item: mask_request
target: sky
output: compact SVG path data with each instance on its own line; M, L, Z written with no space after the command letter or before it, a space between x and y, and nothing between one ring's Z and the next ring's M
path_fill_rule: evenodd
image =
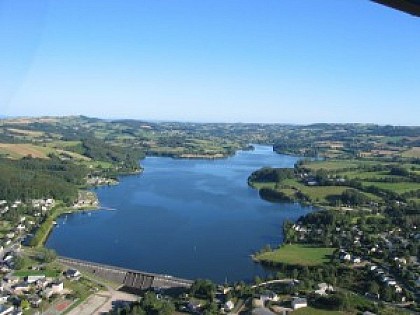
M302 124L320 122L351 122L402 125L420 125L420 19L366 0L152 0L0 0L0 116L82 115L103 118L208 122L257 122Z

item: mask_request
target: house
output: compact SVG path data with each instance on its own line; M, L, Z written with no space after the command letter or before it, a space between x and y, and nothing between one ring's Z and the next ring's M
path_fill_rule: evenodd
M325 283L320 283L316 286L318 286L318 290L315 291L316 294L321 295L327 295L327 292L330 292L334 290L332 285L329 285Z
M16 284L19 280L19 278L15 276L10 275L6 275L3 279L6 283L11 284Z
M45 279L45 275L29 275L24 278L24 281L28 283L29 284L31 284L37 282L39 280Z
M12 306L0 305L0 315L5 315L12 314L13 310L14 310L14 307Z
M0 305L3 304L5 304L8 300L10 296L10 295L5 293L1 293L0 296Z
M394 279L390 278L389 280L388 278L387 285L389 286L393 286L397 285L396 281Z
M0 272L5 273L10 272L11 270L7 264L5 263L0 263Z
M293 309L295 310L300 308L307 307L307 300L306 298L294 297L291 303Z
M53 292L53 294L61 294L64 289L64 283L61 281L57 280L48 285L48 286Z
M353 257L352 261L354 264L358 264L361 263L361 258L359 257Z
M224 307L225 311L231 311L234 307L234 303L230 300L228 301L224 304Z
M77 269L69 269L65 271L65 275L67 279L74 280L78 280L80 278L81 274Z
M42 298L41 298L37 295L33 295L28 298L28 301L32 307L37 308L39 307L42 302Z
M58 280L48 284L44 290L43 288L42 294L45 298L49 298L53 295L58 295L63 293L64 289L64 284L62 281L58 281Z
M345 261L349 261L351 260L351 256L350 254L346 252L344 252L340 253L340 257L339 255L340 260Z
M187 307L189 311L194 312L198 312L200 309L202 305L199 301L194 300L190 300L192 301L189 301Z
M22 282L13 286L13 289L15 293L17 293L28 292L31 288L31 287L28 283Z
M263 302L264 303L266 301L278 301L279 299L277 295L277 294L272 291L267 290L262 294L261 294L260 298Z

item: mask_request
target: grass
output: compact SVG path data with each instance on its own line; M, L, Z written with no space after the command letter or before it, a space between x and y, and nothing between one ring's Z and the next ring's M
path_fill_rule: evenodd
M21 135L33 137L40 137L44 135L45 133L40 131L36 131L20 129L11 128L7 128L8 131Z
M301 183L294 179L289 179L282 182L282 184L291 186L300 191L308 197L313 201L323 203L327 203L327 197L332 196L336 196L341 195L346 189L350 188L346 186L307 186Z
M327 310L323 309L319 309L312 307L305 307L307 308L303 308L293 311L293 315L335 315L352 314L347 312L341 311Z
M44 275L47 277L53 277L53 278L57 277L61 274L59 271L52 269L48 269L46 270L40 270L42 271L36 270L21 270L14 272L14 274L12 275L19 277L23 277L35 275Z
M275 189L282 192L288 196L293 197L297 191L300 191L310 199L310 201L316 204L329 204L328 197L341 195L345 190L350 189L355 189L347 186L308 186L302 183L295 179L287 179L278 184L280 188L276 189L276 183L272 182L262 183L252 183L252 187L257 189L268 188ZM374 201L380 201L381 198L371 193L361 192L369 198Z
M354 169L358 168L361 164L366 162L355 161L349 160L336 160L332 161L318 161L312 162L308 164L305 164L304 167L311 170L312 171L317 171L321 169L323 169L329 171L334 171L351 168Z
M35 158L48 158L48 154L56 152L51 148L33 145L31 144L18 144L4 143L0 143L0 155L5 155L11 158L15 159L19 159L30 155Z
M402 157L411 158L420 158L420 147L414 147L410 149L404 152L403 151Z
M333 248L317 247L313 247L300 244L286 244L280 248L273 251L257 255L255 258L260 261L265 262L282 263L290 265L310 266L314 266L323 264L329 261L329 256L331 256L335 249Z
M372 179L376 179L374 180L381 179L391 178L396 179L404 179L404 177L403 176L391 175L387 172L386 171L376 172L369 172L361 170L360 171L354 170L356 171L343 172L339 172L340 176L345 176L350 179L368 179L366 180Z
M420 190L420 183L410 182L399 182L395 183L379 182L367 182L363 182L364 187L365 186L374 186L380 189L383 189L396 192L397 193L403 193L416 190Z

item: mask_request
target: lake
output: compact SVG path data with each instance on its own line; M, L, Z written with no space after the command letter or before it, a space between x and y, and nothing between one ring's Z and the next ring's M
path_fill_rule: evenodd
M239 151L235 156L218 160L197 160L175 159L164 157L148 157L141 162L145 172L139 175L121 177L119 185L94 189L102 206L116 211L101 210L69 215L59 219L46 244L47 248L54 248L60 255L149 272L173 275L189 279L207 278L220 283L227 281L251 280L257 275L263 276L267 273L262 267L251 260L250 255L267 244L277 247L282 241L282 224L285 219L295 220L314 209L291 203L274 204L260 199L257 191L247 186L247 178L254 171L264 166L283 167L292 167L298 158L273 152L272 147L256 145L254 151Z

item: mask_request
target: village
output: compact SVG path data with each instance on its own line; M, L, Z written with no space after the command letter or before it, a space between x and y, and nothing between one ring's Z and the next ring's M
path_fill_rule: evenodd
M0 230L0 271L1 275L0 286L0 315L12 314L16 315L23 314L43 314L43 311L60 309L59 314L77 301L81 292L94 288L96 286L84 280L80 281L81 274L78 270L62 266L55 262L56 254L52 251L42 247L38 248L27 247L34 234L55 206L57 202L51 198L35 199L25 202L18 200L11 202L0 200L0 211L2 219ZM91 201L79 198L75 203L74 208L81 204L93 206Z

